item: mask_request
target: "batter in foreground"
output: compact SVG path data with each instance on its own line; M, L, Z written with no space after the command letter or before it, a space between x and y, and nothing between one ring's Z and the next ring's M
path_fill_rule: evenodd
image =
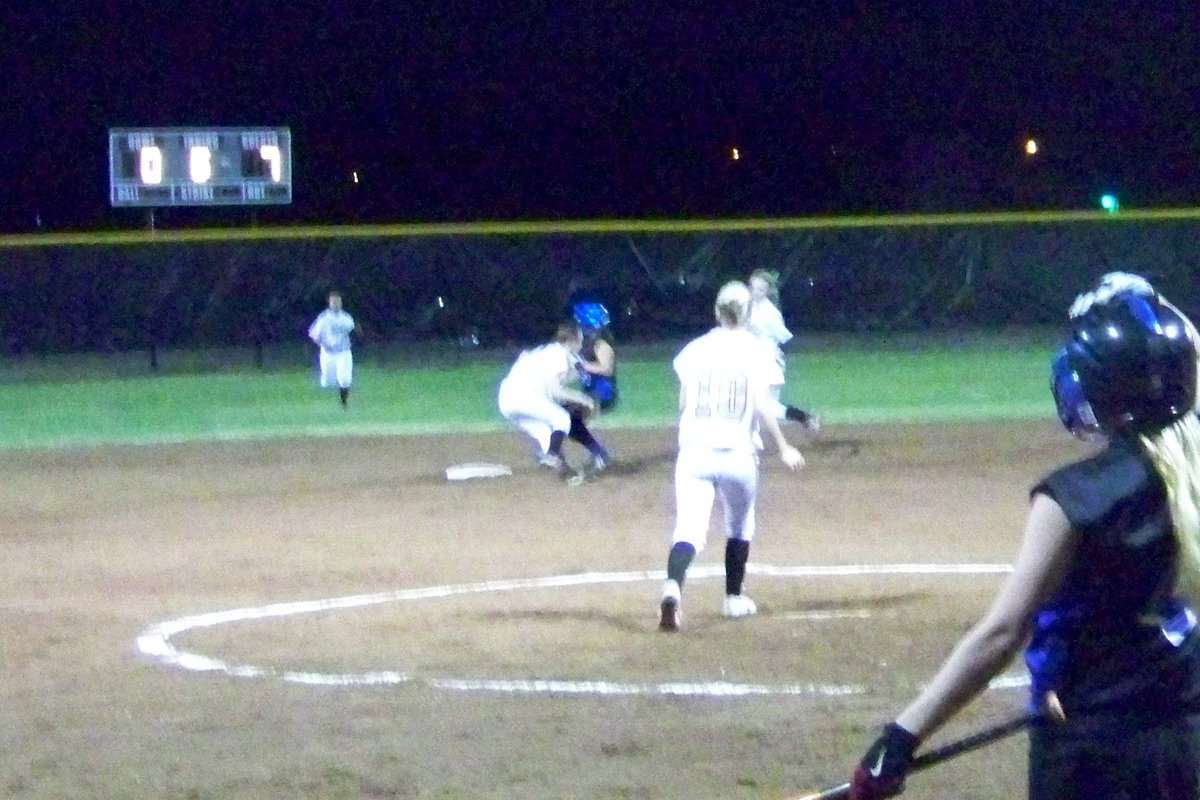
M927 687L881 733L854 771L848 788L851 800L872 800L900 793L917 746L985 687L1023 647L1032 682L1028 791L1031 800L1197 800L1200 796L1200 639L1194 607L1200 588L1200 422L1197 418L1197 332L1190 321L1141 277L1112 272L1072 304L1068 341L1051 362L1051 384L1061 421L1073 434L1102 441L1097 453L1053 471L1034 484L1023 538L1012 572L985 615L957 645Z

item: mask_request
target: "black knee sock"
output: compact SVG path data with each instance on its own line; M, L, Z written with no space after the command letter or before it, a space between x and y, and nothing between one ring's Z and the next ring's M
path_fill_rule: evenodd
M678 542L673 545L669 553L667 567L667 578L676 581L682 587L688 568L696 553L696 549L692 544L685 542Z
M562 447L565 436L564 432L555 430L551 434L548 450L548 454L561 457L562 453Z
M346 405L348 401L349 392L349 388L340 388L339 390L340 400L341 404Z
M789 405L785 407L785 418L790 421L798 422L802 424L807 423L811 418L811 414L797 407Z
M607 457L607 452L601 443L595 438L586 425L581 415L572 414L569 438L583 445L592 456Z
M748 541L737 539L727 539L725 553L725 579L727 595L737 595L741 593L750 546Z

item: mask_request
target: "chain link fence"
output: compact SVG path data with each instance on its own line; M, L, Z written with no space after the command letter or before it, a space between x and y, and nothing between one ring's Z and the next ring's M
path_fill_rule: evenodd
M1185 311L1195 314L1199 285L1196 246L1200 223L1190 218L1101 218L1063 221L1003 220L843 223L738 227L610 225L601 230L457 230L452 232L376 229L217 233L197 239L165 233L116 242L99 235L62 241L0 240L0 354L117 353L165 348L258 347L301 341L332 287L340 289L369 341L453 343L467 348L522 344L547 338L573 291L588 289L607 302L619 340L630 342L689 336L711 325L711 303L719 284L763 267L780 275L780 305L794 333L877 334L996 331L1062 324L1070 299L1106 270L1127 270L1148 276Z

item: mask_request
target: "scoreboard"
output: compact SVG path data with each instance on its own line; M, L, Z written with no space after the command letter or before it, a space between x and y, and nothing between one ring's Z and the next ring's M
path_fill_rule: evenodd
M171 128L109 128L110 205L142 207L285 204L292 201L291 134L287 127L175 127Z

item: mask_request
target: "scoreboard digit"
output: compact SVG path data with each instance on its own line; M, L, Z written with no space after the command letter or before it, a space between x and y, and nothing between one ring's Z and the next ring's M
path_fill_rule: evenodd
M109 129L110 205L143 207L284 204L292 200L291 137L288 127L183 127L179 128L113 128Z

